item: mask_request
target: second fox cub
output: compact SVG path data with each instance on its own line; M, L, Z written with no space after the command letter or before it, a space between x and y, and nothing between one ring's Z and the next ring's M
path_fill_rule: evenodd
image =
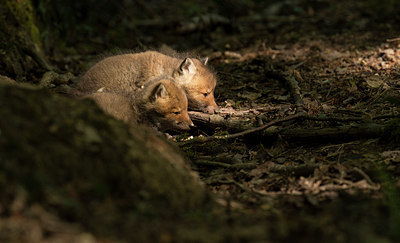
M180 59L172 57L153 51L147 51L141 53L118 55L106 58L96 64L89 69L80 80L77 86L79 90L85 92L92 91L92 92L104 87L107 91L116 91L131 92L142 88L147 83L155 78L165 75L171 76L176 83L184 90L188 99L190 109L205 111L212 114L218 107L214 99L214 91L216 84L216 79L213 73L206 67L207 59L203 61L193 58Z
M130 123L143 123L157 127L160 131L171 130L188 130L190 125L194 125L188 115L187 108L187 99L183 91L169 78L165 77L154 80L149 83L140 91L127 93L97 92L85 96L94 100L104 111L118 119Z

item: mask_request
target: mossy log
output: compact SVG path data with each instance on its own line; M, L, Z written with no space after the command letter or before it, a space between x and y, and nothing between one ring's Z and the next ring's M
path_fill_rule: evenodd
M106 115L90 100L72 100L52 94L45 90L16 87L6 80L0 83L0 207L3 212L9 212L16 191L23 190L27 195L27 205L39 204L62 219L76 223L88 231L97 234L120 239L146 241L159 241L160 232L168 231L171 222L178 222L184 215L196 212L204 212L210 202L207 191L198 178L188 169L186 162L173 145L161 138L152 130L139 126L129 131L127 125Z

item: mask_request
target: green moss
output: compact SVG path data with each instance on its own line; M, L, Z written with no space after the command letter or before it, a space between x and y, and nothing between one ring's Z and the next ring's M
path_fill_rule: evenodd
M18 20L21 25L22 25L24 30L28 33L33 42L37 47L37 48L41 49L41 45L40 32L38 28L35 23L34 11L30 0L22 0L18 1L12 0L7 0L6 3L9 9Z
M205 189L185 167L183 158L167 142L160 138L151 130L142 127L132 128L132 135L125 124L106 115L90 100L79 101L71 100L50 94L44 90L29 90L6 85L0 85L0 148L0 205L8 207L13 198L9 196L20 187L27 192L29 204L39 203L63 219L82 224L85 228L102 235L117 235L121 238L135 239L140 235L147 237L154 233L153 227L143 228L143 232L132 231L132 228L147 226L156 220L160 222L172 218L178 221L188 212L204 211L204 206L208 205L208 195Z

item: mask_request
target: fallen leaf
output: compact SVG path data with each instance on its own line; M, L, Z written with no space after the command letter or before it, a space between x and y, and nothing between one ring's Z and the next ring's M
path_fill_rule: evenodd
M332 61L340 58L348 56L348 54L339 52L335 50L326 50L322 52L321 51L321 56L324 60L328 61Z
M383 86L384 82L380 76L376 75L372 75L372 76L367 77L365 80L370 87L375 88L379 88L382 84Z
M249 173L250 176L257 177L257 178L265 174L269 174L268 173L274 165L274 163L270 161L268 161L259 165L254 169L252 169Z
M344 67L345 68L339 67L335 69L336 74L341 75L346 74L348 72L348 68Z

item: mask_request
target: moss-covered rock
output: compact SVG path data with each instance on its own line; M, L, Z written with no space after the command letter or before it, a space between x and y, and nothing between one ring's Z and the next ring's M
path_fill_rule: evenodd
M38 203L51 212L66 220L78 223L88 230L97 234L129 239L143 239L162 229L168 230L159 225L155 227L152 222L169 222L178 221L186 215L193 215L204 210L205 206L209 204L208 195L200 180L185 166L185 161L171 145L152 131L143 127L132 128L131 133L125 124L106 115L90 100L76 101L53 95L44 90L30 90L3 83L0 88L0 204L5 210L9 210L14 192L21 188L27 192L27 204Z

